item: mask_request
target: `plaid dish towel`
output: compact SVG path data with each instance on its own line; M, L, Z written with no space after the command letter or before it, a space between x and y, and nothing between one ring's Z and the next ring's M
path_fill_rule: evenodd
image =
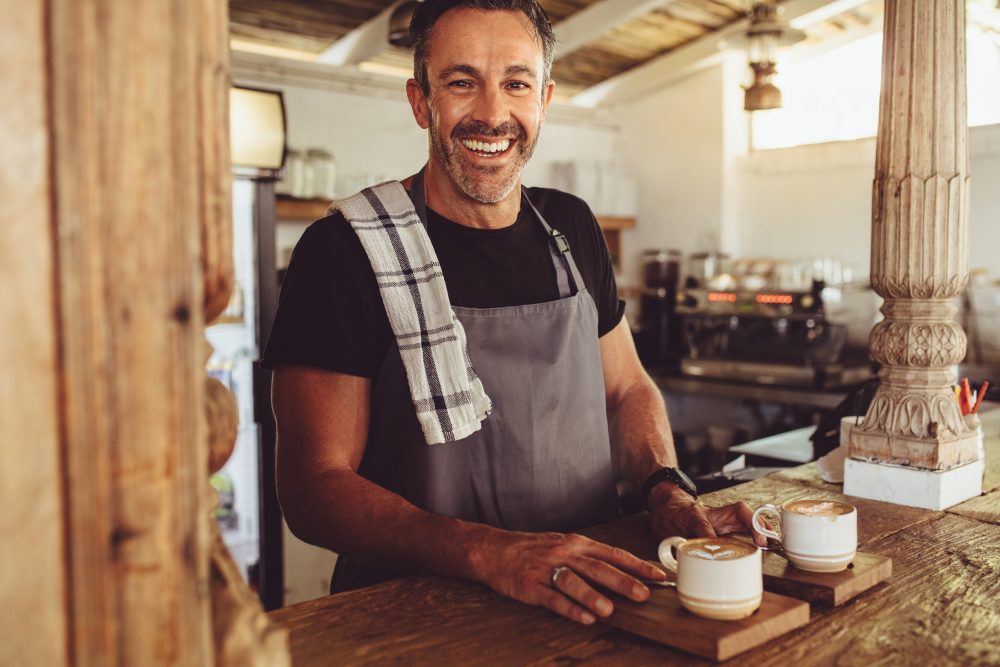
M363 189L360 193L331 204L330 213L339 210L349 222L360 240L373 268L384 305L404 364L411 396L427 445L459 440L479 430L482 422L490 413L492 404L470 362L464 329L452 310L438 259L407 192L397 180Z

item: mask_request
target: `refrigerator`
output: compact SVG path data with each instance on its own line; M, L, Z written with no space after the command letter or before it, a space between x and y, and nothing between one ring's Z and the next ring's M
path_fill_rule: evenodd
M236 397L240 417L236 446L228 462L211 478L221 500L214 514L225 542L249 585L257 592L267 611L327 594L336 556L331 552L304 543L291 534L282 518L275 488L276 431L270 401L271 372L258 365L271 328L279 295L278 239L286 256L308 223L277 220L274 176L259 173L235 177L232 186L233 247L235 284L229 306L223 316L206 330L206 337L214 350L207 364L208 373L226 384Z

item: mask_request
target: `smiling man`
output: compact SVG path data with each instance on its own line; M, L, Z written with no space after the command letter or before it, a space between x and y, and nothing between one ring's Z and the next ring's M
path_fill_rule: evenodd
M751 511L745 503L710 509L696 502L694 487L677 466L663 399L638 362L600 229L583 200L554 190L523 187L520 176L536 145L555 86L550 77L555 39L545 13L534 0L426 0L414 15L415 76L405 87L416 123L429 133L429 160L419 174L347 200L372 204L373 218L338 212L310 226L293 255L263 363L274 370L273 402L278 428L278 493L289 526L300 538L340 553L332 590L347 590L418 571L478 581L503 594L588 624L612 612L612 603L594 584L641 601L650 595L640 579L662 579L662 572L628 553L571 533L620 516L615 471L642 495L650 511L653 536L708 535L749 529ZM456 345L470 365L457 378L471 388L425 402L417 393L440 345ZM373 265L379 255L358 238L374 227L390 229L395 251L407 243L431 249L423 266L396 271ZM449 321L440 331L426 325L417 333L401 334L392 289L402 286L420 316L434 312L423 302L438 280ZM452 405L475 395L479 380L493 411L460 437L448 437ZM399 192L406 208L398 216L383 208L379 193ZM446 437L428 436L440 425Z

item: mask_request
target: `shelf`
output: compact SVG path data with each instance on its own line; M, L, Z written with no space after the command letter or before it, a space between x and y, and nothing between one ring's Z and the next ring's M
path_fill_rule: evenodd
M279 221L298 221L311 222L325 217L331 200L319 198L313 199L303 199L280 195L276 198L276 216ZM622 230L633 229L636 225L636 218L630 217L601 215L596 217L599 225L604 233L611 254L617 266L620 259L621 247L619 235Z
M605 231L618 231L632 229L636 226L636 219L633 217L607 216L596 216L599 226Z
M296 198L283 195L278 195L276 199L276 218L280 221L296 221L311 222L325 217L331 201L323 198L305 199Z

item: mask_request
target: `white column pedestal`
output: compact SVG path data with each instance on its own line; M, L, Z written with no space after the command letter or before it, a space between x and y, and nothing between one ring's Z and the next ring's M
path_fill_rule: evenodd
M846 459L844 474L844 494L903 505L940 511L982 494L982 482L986 464L983 459L964 465L942 471L927 470L892 464L871 462L854 459Z

